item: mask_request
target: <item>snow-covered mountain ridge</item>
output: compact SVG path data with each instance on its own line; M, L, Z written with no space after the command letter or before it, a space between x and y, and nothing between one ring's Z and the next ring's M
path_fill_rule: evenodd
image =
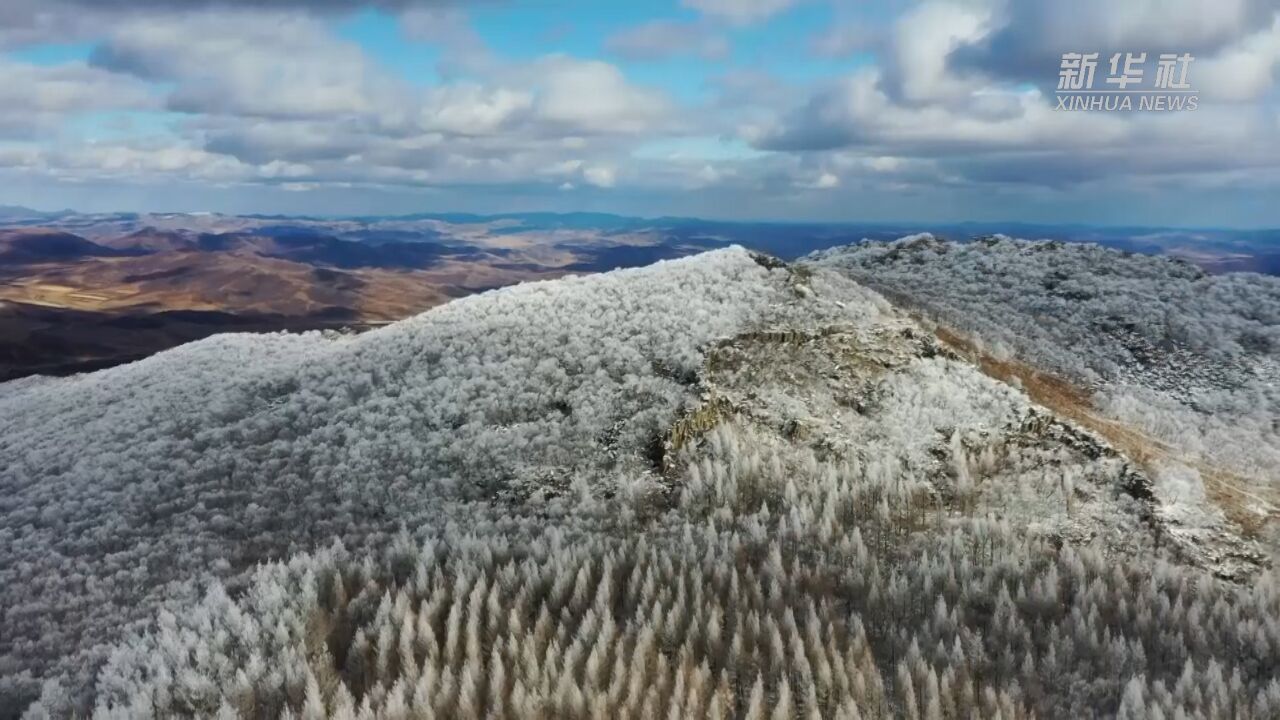
M1142 710L1265 717L1280 706L1280 685L1270 673L1280 659L1280 590L1257 556L1236 558L1230 570L1249 585L1221 581L1222 548L1253 547L1224 521L1199 535L1173 535L1158 477L1103 436L1033 399L825 260L792 266L734 248L635 270L527 285L468 298L362 336L221 336L90 376L0 384L0 597L5 627L0 646L6 705L23 706L43 683L32 718L91 708L98 717L764 717L1053 717Z
M1121 253L1094 245L1020 240L999 236L959 245L921 234L890 243L866 243L816 254L811 260L889 295L903 306L966 336L962 344L1003 371L1021 365L1064 379L1079 389L1079 396L1051 404L1122 447L1161 481L1155 484L1164 514L1178 533L1195 533L1193 526L1209 527L1221 513L1274 550L1280 546L1280 311L1280 280L1247 272L1211 276L1181 260Z

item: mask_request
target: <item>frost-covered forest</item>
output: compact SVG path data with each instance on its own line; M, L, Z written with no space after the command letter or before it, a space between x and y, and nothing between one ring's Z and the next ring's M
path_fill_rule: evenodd
M891 293L900 293L982 333L984 338L1035 354L1036 359L1088 382L1123 378L1190 392L1198 387L1175 388L1173 380L1202 385L1231 381L1230 372L1249 372L1237 364L1280 355L1280 278L1250 273L1210 275L1180 258L1127 253L1093 244L1021 240L998 236L965 243L946 242L924 234L889 242L867 242L815 253L810 260L843 269ZM1216 361L1216 365L1196 368L1169 367L1180 361L1177 350ZM1204 377L1162 377L1161 371L1203 371Z
M1280 581L1260 564L1226 580L1174 531L1151 472L1105 439L1031 401L1023 390L990 377L888 301L821 263L789 267L735 248L634 270L529 285L473 296L366 335L221 336L91 376L0 384L0 708L28 717L388 718L825 718L1276 717L1280 712Z
M1201 483L1220 483L1273 546L1280 546L1280 278L1250 273L1207 274L1189 263L1173 258L1130 254L1089 244L1017 240L999 236L962 244L941 241L925 234L890 242L871 242L820 252L809 259L836 269L928 317L973 336L994 356L1021 360L1064 376L1093 392L1092 402L1100 412L1141 432L1149 443L1170 450L1165 474L1169 505L1202 505Z

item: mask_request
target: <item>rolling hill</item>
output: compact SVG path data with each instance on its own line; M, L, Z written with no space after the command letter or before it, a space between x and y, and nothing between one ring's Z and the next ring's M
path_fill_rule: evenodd
M1072 277L1015 302L997 294L970 312L962 286L953 305L930 307L934 262L1020 278L1123 265L1138 295L1188 273L1149 259L1125 265L1113 250L1050 261L1052 250L1000 240L951 257L952 247L917 238L880 248L852 248L790 264L735 247L631 270L517 285L460 299L363 334L223 334L98 373L0 383L0 663L2 704L40 718L80 712L99 717L840 717L1149 717L1272 717L1280 707L1280 584L1268 568L1277 549L1271 524L1245 527L1212 496L1184 492L1209 482L1170 465L1119 430L1153 431L1096 399L1104 388L1070 373L1121 353L1101 332L1086 346L1051 324L1043 356L998 348L963 317L999 322L1014 344L1044 292L1077 291ZM1244 310L1249 294L1270 292L1247 277L1210 307L1230 334L1270 323ZM879 263L890 299L866 285ZM1177 310L1177 294L1149 299ZM927 282L905 280L917 264Z
M303 217L201 213L109 213L43 212L9 207L0 212L0 318L18 339L0 350L0 380L37 373L64 374L133 360L233 326L253 330L360 329L413 315L454 297L534 279L639 266L736 244L789 260L823 249L864 241L888 241L922 228L889 224L730 222L679 217L639 218L597 213L420 214L397 217ZM1210 271L1276 271L1274 231L1194 230L1019 225L1015 228L1028 236L1094 243L1133 252L1183 258ZM940 237L964 240L992 231L989 225L963 223L930 228ZM168 325L174 311L209 313L206 323Z

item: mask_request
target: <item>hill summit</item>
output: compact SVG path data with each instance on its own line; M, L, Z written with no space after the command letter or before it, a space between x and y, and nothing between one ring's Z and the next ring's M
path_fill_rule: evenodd
M989 342L930 308L926 294L885 281L894 303L872 288L858 247L792 264L733 248L631 270L528 284L465 298L359 336L325 333L217 336L117 368L63 379L29 378L0 385L0 583L2 703L36 717L526 718L531 717L1078 717L1099 714L1269 717L1280 711L1280 586L1270 572L1267 525L1246 530L1231 513L1180 511L1190 500L1169 490L1196 480L1127 440L1125 418L1093 404L1101 388ZM954 252L918 239L889 247L899 255Z

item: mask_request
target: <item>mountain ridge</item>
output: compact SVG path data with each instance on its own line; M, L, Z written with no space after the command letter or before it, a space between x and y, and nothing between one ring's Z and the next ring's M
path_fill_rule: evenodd
M1161 484L1106 438L1031 400L1012 378L994 378L958 346L826 262L788 264L733 248L638 269L528 284L464 298L363 335L222 335L91 375L0 384L0 511L5 517L0 598L11 633L0 644L5 698L37 700L32 716L91 709L96 716L253 714L311 710L344 718L410 704L444 716L545 710L574 718L596 712L640 713L645 702L709 707L712 695L735 718L755 705L850 717L943 703L1016 717L1115 710L1186 674L1186 688L1160 702L1202 712L1221 699L1211 661L1240 675L1239 708L1263 718L1280 696L1265 672L1280 642L1239 653L1245 632L1280 637L1280 626L1256 622L1280 607L1280 588L1258 559L1243 561L1237 581L1224 581L1213 534L1177 536ZM854 652L864 691L838 693L834 675L791 673L749 626L748 606L815 667ZM1056 634L1087 635L1071 618L1120 611L1163 612L1158 622L1120 616L1107 628L1143 650L1093 655L1042 642ZM588 651L616 658L638 690L613 695L578 664ZM739 650L683 639L718 613ZM1172 593L1169 603L1135 602L1154 563ZM1186 627L1187 611L1219 604L1231 618L1209 628ZM467 622L488 624L515 646L463 634ZM1095 694L1050 679L1062 670L1098 686ZM604 616L625 639L616 651L596 624ZM533 652L577 658L522 665L525 644ZM651 631L684 651L645 650ZM528 621L483 607L525 606ZM715 592L701 605L690 594L703 581ZM384 659L412 627L399 661ZM924 649L962 643L964 656ZM853 620L836 618L833 603L854 609ZM651 588L658 574L679 596ZM306 638L329 633L323 653ZM1166 659L1195 657L1192 671ZM49 606L23 600L37 588ZM838 642L834 656L812 634ZM525 632L545 613L544 630Z

